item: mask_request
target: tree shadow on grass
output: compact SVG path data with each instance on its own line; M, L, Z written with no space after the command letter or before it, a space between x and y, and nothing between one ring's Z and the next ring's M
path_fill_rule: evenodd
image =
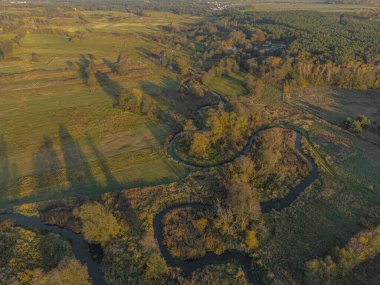
M137 50L137 51L140 56L148 60L157 65L161 65L161 57L155 54L148 49L144 47L142 47Z
M209 96L200 97L188 94L181 92L177 81L169 77L164 77L162 80L162 85L158 85L154 83L148 81L144 81L140 82L140 88L146 93L151 96L152 99L156 101L156 103L160 105L164 105L168 106L169 112L165 112L170 115L170 119L178 122L179 116L183 119L193 119L197 114L198 109L202 106L210 104L210 100ZM176 117L172 116L176 113Z
M91 136L87 133L86 136L86 141L96 158L102 172L105 177L106 181L107 187L111 189L118 188L120 187L119 183L115 177L114 177L109 168L107 163L106 158L102 152L97 148Z
M0 139L0 192L2 195L7 194L5 195L12 194L10 195L17 194L20 187L20 177L19 168L16 162L11 162L8 155L8 147L4 137L1 134Z
M122 87L116 82L110 79L108 75L109 74L107 74L103 72L97 71L95 76L97 81L101 87L106 93L108 95L113 99L115 103L118 102L120 96L122 91Z
M0 138L0 192L6 192L8 188L10 172L10 168L8 154L7 144L5 140L3 135L1 135Z
M61 147L65 163L66 171L66 178L70 185L72 189L98 187L96 180L85 156L83 152L77 142L73 138L67 129L62 125L59 128L59 135Z
M102 59L105 64L109 67L112 73L117 73L117 65L116 63L111 61L111 60L104 58Z
M81 54L78 62L77 63L77 64L79 68L79 74L81 77L83 81L83 82L87 82L89 77L86 71L86 69L90 64L90 60L86 58L86 56L82 54Z
M329 110L326 108L324 109L316 105L314 105L308 102L302 102L302 106L307 112L312 114L332 124L337 125L343 127L344 120L343 117L341 121L340 122L338 118L342 117L343 116L342 115L336 112Z
M152 121L149 121L145 123L145 125L153 136L159 143L161 145L163 145L169 133L169 129L161 122L156 120Z
M126 194L122 192L119 193L118 193L114 196L115 198L113 208L119 212L121 218L126 221L132 230L132 231L136 236L140 236L141 237L144 227L136 211L132 206Z
M161 105L163 104L169 107L170 110L176 110L174 109L179 100L183 99L181 95L178 90L174 90L164 83L162 86L151 82L149 81L143 81L141 82L140 83L140 87L142 91L150 96L157 104Z
M32 162L34 173L37 178L37 185L38 189L48 188L55 192L59 191L61 187L60 170L61 167L59 161L57 154L54 149L52 140L48 136L44 136L41 142L41 144L37 153L33 155Z

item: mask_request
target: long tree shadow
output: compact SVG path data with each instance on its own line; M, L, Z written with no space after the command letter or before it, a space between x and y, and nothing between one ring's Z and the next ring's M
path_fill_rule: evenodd
M7 145L3 135L1 135L0 138L0 192L4 192L7 191L9 182L10 171L8 154Z
M115 102L117 102L122 91L122 87L116 82L110 79L108 75L108 74L105 73L100 71L97 71L95 76L97 81L101 87L110 97L114 99Z
M61 148L63 155L65 163L66 171L66 178L70 185L72 189L85 188L90 188L97 187L96 180L85 156L83 152L78 144L73 138L67 129L62 125L59 128L59 133Z
M59 191L61 187L60 170L60 165L59 160L57 154L54 149L52 140L48 136L44 136L41 142L41 144L37 153L33 155L32 162L34 173L37 178L37 185L38 189L48 188L55 192Z
M89 134L86 134L86 141L89 146L94 154L100 167L100 168L104 175L106 179L106 183L108 188L112 189L117 188L121 187L120 186L117 180L113 175L110 170L107 163L106 158L102 152L97 148L92 138Z
M169 117L174 121L178 121L179 116L185 119L193 119L198 115L197 111L201 106L209 105L212 101L214 97L207 96L201 97L188 94L184 94L179 87L178 82L168 77L164 77L162 80L162 85L158 85L154 83L148 81L144 81L140 82L140 88L154 100L159 105L163 104L169 107L169 112L166 112L167 117Z
M112 73L116 73L117 71L117 64L114 62L108 59L104 58L102 59L105 64L109 67Z
M88 81L88 75L86 71L86 69L89 65L90 64L90 60L86 58L87 57L82 54L81 54L78 62L77 63L77 64L79 68L79 74L81 77L84 83Z
M17 195L18 191L20 187L20 175L18 166L16 162L11 162L8 155L8 149L7 144L4 138L4 136L0 136L0 193L4 194L6 193L12 195Z
M126 221L132 230L132 233L137 236L141 237L144 230L144 226L138 215L136 211L132 206L130 202L126 193L120 192L115 195L114 205L114 209L118 211L119 212L122 219Z

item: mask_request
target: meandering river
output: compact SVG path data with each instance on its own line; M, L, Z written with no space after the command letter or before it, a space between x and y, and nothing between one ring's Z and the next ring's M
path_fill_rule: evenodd
M237 261L241 263L248 279L251 284L262 284L261 280L251 271L253 259L247 254L236 250L231 250L219 255L209 252L203 257L198 259L184 260L180 260L173 258L169 251L165 246L163 241L162 220L167 213L175 209L190 207L200 210L213 209L213 205L205 205L197 203L186 203L171 206L158 213L154 218L153 224L154 228L154 235L157 241L162 255L170 267L179 267L185 276L189 276L194 271L201 268L206 265L215 264L227 261ZM93 259L90 252L89 245L85 240L82 234L77 234L69 230L58 227L59 226L45 224L39 217L30 217L15 213L1 214L0 218L6 218L11 220L20 226L29 227L44 231L56 233L67 239L71 242L74 255L81 263L87 266L90 277L95 285L104 285L105 281L100 268L99 260ZM287 193L285 197L277 201L272 201L261 203L261 209L264 214L272 210L280 210L288 206L295 201L302 192L318 178L318 169L316 163L302 151L301 144L302 135L297 132L295 147L304 157L312 168L309 175ZM191 167L200 167L204 168L211 167L219 167L233 160L242 155L247 154L255 142L258 135L273 126L261 129L255 132L251 137L245 148L232 159L215 164L211 166L200 166L183 160L177 157L173 149L175 141L178 137L184 134L184 132L179 133L170 141L167 152L173 160ZM204 110L220 103L222 98L217 94L214 94L219 98L218 103L201 108L199 111L201 117ZM205 131L201 129L199 132Z
M39 217L29 216L25 216L17 213L1 214L0 218L5 218L13 221L18 226L28 227L44 231L52 232L60 235L71 242L73 253L76 259L87 266L89 275L92 280L94 285L104 285L105 283L101 270L99 262L95 261L96 258L93 258L90 252L90 245L87 243L82 234L78 234L66 229L53 225L49 225L45 223Z
M175 209L186 208L190 207L197 210L213 209L213 205L205 205L197 203L185 203L170 206L159 213L154 217L154 233L162 255L165 259L168 265L172 267L180 267L186 277L196 270L206 265L215 264L227 261L239 261L242 265L247 278L251 284L262 284L262 281L251 271L253 259L248 254L235 250L231 250L219 255L209 252L203 257L198 259L184 260L180 260L173 258L169 251L165 246L163 241L162 220L167 213ZM311 170L308 176L288 192L286 196L279 200L260 203L262 213L267 213L273 210L280 210L287 207L295 201L304 190L318 178L318 169L316 164L312 158L307 156L303 151L301 145L302 135L297 132L295 144L295 148L302 154L310 166ZM246 147L234 158L228 161L231 162L239 156L248 153L259 134L273 127L267 127L255 132L250 139ZM168 154L176 161L194 167L206 167L183 161L177 157L172 149L174 146L174 140L183 134L179 133L173 139L169 145ZM214 164L213 167L218 167L228 162Z

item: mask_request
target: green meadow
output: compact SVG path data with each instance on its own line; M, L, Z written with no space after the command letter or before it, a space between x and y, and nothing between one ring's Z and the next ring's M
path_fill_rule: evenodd
M99 13L95 11L83 13L86 21L79 23L71 18L62 17L50 19L50 25L70 32L81 31L83 37L75 42L71 42L66 35L35 32L28 32L9 58L1 62L0 69L0 154L1 170L0 183L1 189L0 206L27 201L35 201L84 194L89 194L140 186L160 184L178 180L186 175L186 169L167 159L163 146L165 139L173 129L168 123L144 116L122 111L115 106L117 96L127 88L136 86L145 88L146 92L155 95L155 99L163 110L168 110L165 91L175 92L177 86L175 74L156 64L145 54L158 45L146 36L161 25L194 20L168 13L150 12L149 21L128 13L118 12ZM90 56L96 58L97 68L110 78L106 86L99 84L95 87L90 87L83 83L79 71L81 62ZM122 50L134 61L128 76L113 76L110 67Z
M229 76L222 76L213 78L209 84L209 87L213 90L225 96L244 96L249 94L249 92L245 86L244 87L245 81L244 74L240 73Z

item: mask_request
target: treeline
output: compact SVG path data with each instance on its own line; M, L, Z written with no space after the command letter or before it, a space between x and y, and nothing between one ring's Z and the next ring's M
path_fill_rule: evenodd
M305 278L306 284L337 284L341 283L344 284L343 279L350 274L354 268L367 261L376 257L380 252L380 225L375 228L361 233L351 239L345 248L336 248L334 255L321 258L314 259L306 263ZM374 272L371 272L371 268L368 268L367 274L369 275L376 274L376 267Z
M292 58L285 60L268 57L263 62L258 64L258 68L253 71L257 73L266 81L284 85L285 89L289 91L293 88L298 87L306 87L310 85L330 85L344 88L365 90L368 89L380 89L380 70L378 66L366 64L356 61L348 62L340 65L332 62L324 63L316 63L310 60ZM273 62L278 59L277 63Z
M182 73L189 72L206 86L214 77L229 76L240 71L250 74L247 84L254 94L258 93L253 85L260 82L285 86L285 90L312 85L328 85L346 88L359 89L380 89L380 44L380 24L375 21L355 18L351 16L313 12L291 12L245 13L244 12L226 12L223 17L217 17L214 21L201 22L194 25L183 27L165 27L162 32L156 35L156 40L167 47L151 51L153 55L158 59L160 63ZM183 54L191 54L189 59Z
M26 32L25 30L22 30L18 32L18 33L13 39L0 43L0 59L4 59L10 56L12 53L15 47L19 46L22 38L25 36Z
M32 33L45 34L60 35L64 36L69 40L67 41L73 42L73 43L78 41L79 40L83 39L84 35L84 33L79 31L71 32L68 31L60 28L54 27L41 26L41 27L36 28L31 31Z
M380 48L379 44L380 38L380 23L376 21L362 20L361 21L353 20L351 16L339 14L332 14L302 11L289 11L285 12L257 13L248 17L244 23L254 23L267 34L268 39L275 41L282 41L288 44L288 48L285 52L286 55L296 57L305 54L311 59L322 62L332 61L336 63L341 64L351 61L359 61L371 64L378 64L380 61Z
M3 13L3 14L0 15L0 31L2 31L4 33L10 33L15 31L19 29L23 24L23 20L24 16L23 15L19 15Z
M158 118L165 116L160 109L150 96L144 93L138 88L133 88L133 89L125 91L119 96L119 107L123 110L129 111L134 113L139 114L147 115L151 117Z
M145 16L145 10L169 12L181 15L183 14L192 15L202 15L204 16L214 14L214 13L210 8L210 4L202 1L182 0L168 0L164 1L160 0L153 0L148 2L136 0L125 1L119 0L106 1L102 0L97 0L89 2L85 0L75 0L70 2L82 7L87 10L124 10L141 16Z
M377 0L329 0L328 3L337 4L355 4L364 5L362 4L378 5L379 3L379 1Z

